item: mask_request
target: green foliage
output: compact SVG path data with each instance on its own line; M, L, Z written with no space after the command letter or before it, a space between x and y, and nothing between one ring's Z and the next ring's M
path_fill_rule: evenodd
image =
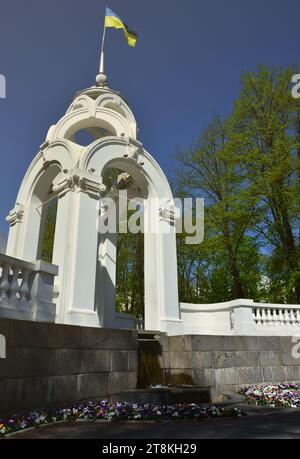
M137 317L144 317L144 237L143 233L131 234L128 229L128 222L133 212L127 209L127 221L125 215L121 218L122 232L118 227L117 246L116 286L116 311L129 313L133 314ZM111 192L113 197L116 197L120 184L118 186L118 176L125 172L119 169L111 168L107 168L104 174L103 181L107 188L108 196ZM127 234L122 230L127 227ZM139 219L136 224L139 225Z
M42 236L41 259L47 262L52 263L53 252L55 231L58 201L57 198L49 202L43 209L45 221L44 222L44 230Z
M116 292L116 305L118 311L131 313L138 317L144 317L144 237L143 233L133 234L127 233L119 234L117 249L117 269Z
M178 155L180 166L177 172L176 186L182 193L206 198L205 240L200 247L183 248L179 237L179 250L192 265L187 273L179 266L180 297L184 302L192 298L186 292L195 291L201 278L202 287L194 299L202 302L227 300L243 296L265 301L290 302L300 302L299 226L300 128L300 103L291 97L290 82L296 69L269 68L264 66L258 68L256 72L246 73L242 76L242 86L240 95L234 106L232 114L225 120L214 119L191 149Z

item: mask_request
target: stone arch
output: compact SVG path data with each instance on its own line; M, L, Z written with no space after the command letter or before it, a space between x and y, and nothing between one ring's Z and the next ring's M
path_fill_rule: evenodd
M52 262L60 268L55 282L56 300L56 322L84 326L121 327L116 319L114 299L115 279L115 265L101 262L99 255L100 243L105 257L112 255L113 245L99 240L98 228L99 206L105 190L103 179L105 169L110 165L125 171L138 183L148 203L154 198L165 200L153 211L148 205L145 212L147 223L154 223L159 231L145 235L145 324L148 329L165 331L173 335L182 333L182 322L180 317L177 282L176 238L174 225L173 198L169 183L158 164L136 139L137 127L133 114L123 98L107 88L92 87L80 93L74 100L65 116L49 129L46 141L28 169L19 192L16 206L7 218L11 226L9 236L7 254L25 260L34 261L38 255L39 237L42 220L36 209L47 201L49 190L58 198L56 227ZM85 148L71 141L77 129L92 129L96 127L107 129L110 135L98 138Z
M171 215L164 220L161 206L157 207L153 214L153 207L149 206L146 212L152 212L145 216L148 221L153 220L158 228L157 234L145 233L145 325L148 329L169 331L173 334L181 329L177 283L176 237ZM152 199L162 200L161 205L168 204L171 208L173 204L173 198L169 183L160 167L151 155L143 149L142 144L135 140L128 142L119 138L113 137L96 142L87 149L81 157L79 167L83 170L93 170L97 176L103 176L106 167L114 167L128 173L140 187L147 203ZM99 247L98 268L96 275L96 283L98 291L96 295L96 308L99 313L101 325L107 327L113 327L115 319L115 289L116 263L116 245L111 236L101 235Z
M108 130L112 135L120 137L130 137L135 138L137 133L136 121L129 107L121 97L113 93L109 93L101 94L88 92L82 93L76 97L63 118L54 126L49 130L47 140L52 141L56 139L63 139L72 140L75 133L80 129L87 129L95 127L100 127Z
M131 125L135 127L136 123L135 118L130 108L125 101L121 96L115 93L111 92L105 92L99 95L99 87L96 92L91 88L88 90L83 92L76 96L74 100L68 109L67 114L82 108L88 109L90 113L95 113L96 108L106 108L118 113L122 117Z
M13 256L29 261L34 261L38 258L41 229L43 222L42 208L46 201L51 199L51 189L54 179L65 170L69 169L72 163L72 155L67 144L63 142L58 142L53 144L45 151L40 151L34 159L28 169L22 182L17 198L17 202L15 207L10 213L7 220L10 225L10 229L7 247L7 254Z

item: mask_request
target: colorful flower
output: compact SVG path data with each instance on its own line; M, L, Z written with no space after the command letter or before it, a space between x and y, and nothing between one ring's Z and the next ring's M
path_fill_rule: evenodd
M50 423L61 421L73 421L78 419L85 420L105 420L109 422L126 421L137 421L154 420L158 421L167 420L183 420L190 419L199 420L210 417L239 416L245 414L241 410L218 408L214 406L193 404L157 405L131 403L127 402L119 403L111 403L105 400L97 402L76 403L69 407L54 409L32 411L28 416L18 415L12 417L6 421L0 420L0 436L19 431L31 427L38 427Z
M245 396L247 401L251 404L260 405L266 405L272 407L283 407L296 408L300 407L300 384L298 383L296 384L289 384L267 385L258 386L246 387L240 390L240 393Z

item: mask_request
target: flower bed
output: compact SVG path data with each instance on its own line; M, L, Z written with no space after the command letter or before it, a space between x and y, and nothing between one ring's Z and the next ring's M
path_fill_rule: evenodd
M252 404L261 405L265 405L273 407L285 407L296 408L300 407L300 384L280 384L278 385L270 385L254 386L241 389L240 393L245 396L247 401Z
M95 421L99 420L110 421L159 421L182 420L200 420L213 417L237 417L246 414L235 408L231 409L219 408L211 406L193 404L161 405L157 405L126 403L110 403L105 400L100 402L95 402L77 403L72 406L58 409L38 410L31 412L28 416L22 415L13 416L5 422L0 420L0 435L2 436L29 428L62 421L74 421L78 420Z

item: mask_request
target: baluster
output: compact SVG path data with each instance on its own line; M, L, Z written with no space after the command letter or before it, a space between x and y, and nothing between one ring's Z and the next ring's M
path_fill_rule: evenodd
M264 311L265 311L265 325L269 325L269 314L268 316L269 312L269 309L266 308Z
M278 312L279 312L277 308L273 310L273 322L274 326L278 326L279 324L279 319Z
M19 299L17 295L19 291L19 285L18 281L20 268L17 266L12 266L13 274L10 286L10 298L13 300Z
M253 308L252 312L253 320L257 325L257 308Z
M273 310L273 324L274 326L278 326L278 309L276 308L274 309Z
M258 309L259 324L262 325L263 325L263 318L262 311L263 311L262 309Z
M294 324L294 311L292 310L289 311L290 321L290 326L293 326Z
M287 309L285 309L284 312L284 321L286 326L289 326L290 324L290 318L289 313Z
M272 315L271 310L269 307L267 310L267 325L270 326L272 325L272 321L273 319Z
M296 310L291 310L291 325L294 327L296 324Z
M29 284L28 279L29 281L29 275L30 273L28 269L22 268L22 282L19 290L20 296L20 300L27 303L30 291Z
M256 324L259 325L260 325L260 313L259 308L255 308L255 316Z
M265 325L266 323L267 318L266 311L267 310L263 309L261 311L261 317L262 325Z
M274 309L273 310L273 324L274 326L278 326L279 319L278 318L278 309L276 308Z
M278 325L280 326L284 325L284 317L282 308L281 307L278 311Z
M296 320L298 327L300 324L300 311L298 308L296 311Z
M293 314L292 310L288 310L289 320L289 325L291 328L292 324L292 314Z
M8 299L8 293L10 288L9 279L9 275L10 269L9 265L5 264L3 265L2 266L2 274L0 284L0 298L1 300L5 300Z

